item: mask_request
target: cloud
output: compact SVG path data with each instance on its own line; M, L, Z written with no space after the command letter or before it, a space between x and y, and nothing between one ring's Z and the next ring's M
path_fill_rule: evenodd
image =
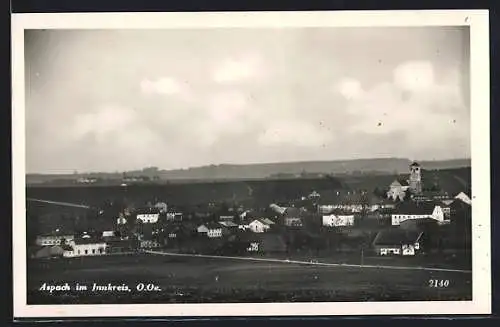
M281 121L277 122L272 122L266 130L258 136L258 143L264 146L272 146L291 145L301 147L315 147L324 145L332 140L332 134L325 131L305 122L287 121Z
M363 94L363 90L361 84L358 80L351 78L344 78L336 85L337 91L345 98L349 100L351 99L355 99L362 95Z
M256 56L249 55L238 58L229 58L222 61L212 70L212 79L217 83L223 84L247 81L259 76L263 73L261 59Z
M182 93L186 91L186 85L183 84L170 77L163 77L156 80L145 79L141 81L140 85L142 93L149 94L156 94L173 95Z
M470 121L467 108L462 101L461 94L454 85L440 84L435 81L433 68L430 63L418 62L408 62L397 66L394 71L393 80L389 82L379 83L348 104L348 112L356 117L350 129L354 133L363 133L367 135L385 135L402 133L406 136L404 141L407 147L420 151L425 148L437 147L438 148L453 147L453 142L461 141L467 143L470 133Z
M394 83L399 88L404 91L417 92L426 91L434 85L434 71L433 67L431 63L427 61L410 61L404 63L397 66L393 73Z

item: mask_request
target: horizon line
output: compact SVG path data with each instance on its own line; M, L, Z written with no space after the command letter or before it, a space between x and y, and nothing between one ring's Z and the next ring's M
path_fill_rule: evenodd
M117 171L79 171L75 169L71 172L61 172L57 173L45 172L26 172L25 175L72 175L95 174L117 174L129 172L140 171L149 168L157 168L158 171L175 171L195 169L213 166L234 166L257 165L289 164L311 163L342 162L356 161L373 160L406 160L412 162L439 162L448 161L467 160L471 160L470 157L438 159L413 159L402 157L373 157L369 158L365 157L365 158L340 159L328 160L311 160L289 161L261 162L235 163L214 163L196 166L190 166L186 168L179 168L165 169L152 165L139 168Z

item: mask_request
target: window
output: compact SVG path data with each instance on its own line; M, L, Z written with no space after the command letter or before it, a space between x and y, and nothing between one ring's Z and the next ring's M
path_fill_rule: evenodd
M95 254L95 249L92 249L92 254Z
M86 254L88 254L88 250L86 248L85 253Z
M81 252L79 249L77 252L78 255L82 253Z

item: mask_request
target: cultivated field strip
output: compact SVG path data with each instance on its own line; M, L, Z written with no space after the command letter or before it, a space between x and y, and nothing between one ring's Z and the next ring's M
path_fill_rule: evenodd
M88 209L91 209L91 207L86 205L79 204L73 203L63 202L46 200L30 198L25 199L28 201L44 203L62 206L72 207Z
M334 263L318 262L294 260L290 260L267 258L243 257L229 256L204 255L198 254L187 254L156 251L146 250L145 253L168 256L193 257L203 258L222 259L243 260L250 261L271 262L306 265L323 266L335 267L358 268L388 269L393 270L416 270L425 271L446 272L472 274L471 270L450 269L442 268L421 267L401 266L377 265L346 264L342 263Z

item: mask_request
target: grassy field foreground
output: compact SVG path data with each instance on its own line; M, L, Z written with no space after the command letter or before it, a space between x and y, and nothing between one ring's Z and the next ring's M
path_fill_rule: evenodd
M28 261L28 304L161 303L299 302L333 301L398 301L445 300L470 300L472 295L471 274L465 273L407 270L396 270L372 268L311 266L291 263L250 262L223 259L174 257L143 254L131 255ZM130 291L92 291L93 282L99 285L127 285ZM49 285L60 285L67 283L73 290L51 292L38 289L45 283ZM437 287L429 287L430 280L447 280L447 286ZM75 291L76 283L89 286L86 291ZM139 290L135 287L142 283L145 289Z

